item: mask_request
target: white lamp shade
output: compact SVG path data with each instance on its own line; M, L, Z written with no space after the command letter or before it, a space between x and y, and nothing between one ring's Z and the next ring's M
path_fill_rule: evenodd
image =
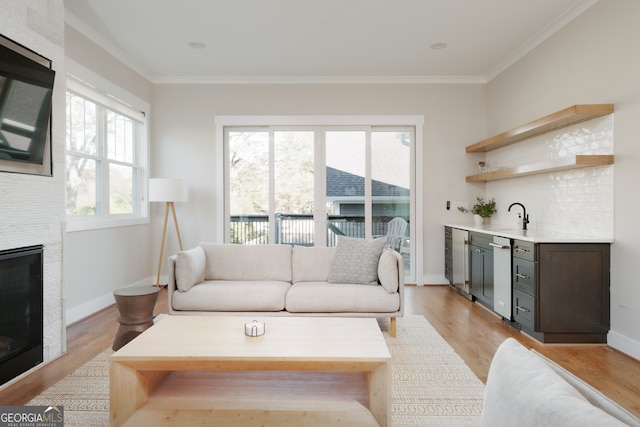
M151 178L149 181L149 202L188 202L188 186L187 181L179 179Z

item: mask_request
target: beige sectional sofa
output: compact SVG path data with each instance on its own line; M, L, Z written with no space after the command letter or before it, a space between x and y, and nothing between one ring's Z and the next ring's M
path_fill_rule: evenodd
M391 318L391 334L395 337L396 319L404 314L404 265L402 257L396 252L384 247L385 239L359 239L342 237L336 247L311 247L280 245L246 245L201 243L195 248L181 252L169 258L168 303L169 314L223 314L263 316L326 316Z

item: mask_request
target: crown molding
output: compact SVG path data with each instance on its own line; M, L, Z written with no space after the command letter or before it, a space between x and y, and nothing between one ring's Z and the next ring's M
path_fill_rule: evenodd
M221 85L244 84L338 84L373 84L377 85L388 84L485 84L487 80L481 76L162 76L151 80L155 84L217 84Z
M146 79L153 82L153 78L148 71L143 68L134 60L122 50L92 28L74 14L67 9L65 9L65 23L79 32L127 66Z

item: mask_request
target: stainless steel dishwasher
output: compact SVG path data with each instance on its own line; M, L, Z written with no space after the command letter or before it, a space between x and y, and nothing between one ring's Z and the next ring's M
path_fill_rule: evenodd
M494 236L493 241L490 245L494 248L493 260L494 264L494 311L510 321L512 318L512 297L511 274L511 261L512 257L511 248L511 239Z

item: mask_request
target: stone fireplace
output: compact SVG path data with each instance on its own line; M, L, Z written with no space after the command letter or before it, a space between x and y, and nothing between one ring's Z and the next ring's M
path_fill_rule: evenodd
M0 251L0 385L20 375L43 361L43 247L39 245Z
M56 74L54 86L51 129L53 176L45 176L22 173L0 172L0 187L2 191L2 201L0 205L0 252L4 256L18 249L40 247L42 251L41 258L41 284L42 308L37 312L41 313L42 321L30 321L30 326L21 328L33 337L42 338L42 345L26 346L31 357L35 353L42 362L29 361L23 368L30 366L26 372L8 380L13 374L0 379L0 388L8 387L38 367L61 356L66 350L63 286L64 240L66 236L65 181L65 61L64 36L65 32L64 5L63 0L52 0L44 2L35 2L28 0L17 0L3 3L3 11L0 15L0 34L51 60ZM13 355L1 353L0 359L0 372L4 376L8 366L15 364ZM4 341L17 340L3 331L0 336L5 336ZM30 327L39 323L44 327L32 333ZM5 296L0 293L0 303L4 304ZM9 301L9 311L14 310L13 304ZM0 315L6 311L2 304ZM30 315L32 310L29 304Z

